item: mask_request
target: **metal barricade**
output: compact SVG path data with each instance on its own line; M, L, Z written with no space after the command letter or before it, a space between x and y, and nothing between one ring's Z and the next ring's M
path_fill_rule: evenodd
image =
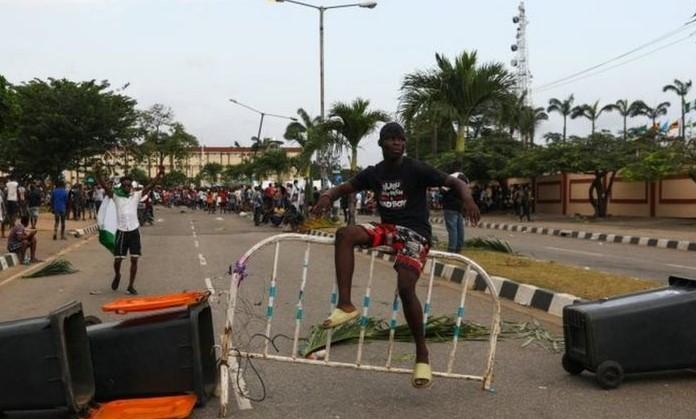
M309 266L311 244L334 245L334 238L297 234L279 234L260 241L246 252L231 269L231 281L224 333L221 340L220 385L220 417L224 417L228 414L229 398L230 370L236 372L238 367L235 357L246 357L254 359L265 359L286 362L384 372L410 374L414 370L392 366L396 321L399 305L398 292L395 292L389 325L390 329L386 364L382 366L364 364L362 360L366 321L370 307L372 282L376 252L372 252L369 270L369 275L360 318L361 328L355 362L339 362L331 360L332 331L328 329L324 360L306 359L298 356L298 346L300 330L304 316L304 298ZM435 275L435 260L440 259L456 261L466 265L453 336L446 369L442 371L433 371L432 376L477 381L482 382L482 389L491 390L497 338L500 332L500 304L494 284L483 268L472 260L462 255L433 250L429 252L429 278L427 294L424 309L424 324L430 315L433 283ZM272 274L266 311L265 343L262 353L257 353L240 350L232 340L234 321L238 298L238 290L246 273L246 264L253 255L263 248L275 244ZM489 293L492 304L492 314L487 361L481 376L456 373L453 370L462 322L464 316L466 296L471 281L476 278L476 273L484 280L488 289L494 291ZM299 242L306 242L299 295L295 310L295 326L291 353L287 355L269 354L269 349L276 296L278 259L281 242ZM330 299L330 310L334 309L337 302L337 291L335 280Z

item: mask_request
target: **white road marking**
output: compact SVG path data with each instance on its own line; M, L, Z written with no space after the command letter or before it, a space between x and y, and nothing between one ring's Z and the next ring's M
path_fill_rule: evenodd
M667 266L684 269L695 270L696 272L696 267L692 267L683 265L673 264L666 264L666 266Z
M209 277L206 277L204 280L206 287L211 294L212 295L216 294L215 293L215 290Z
M199 261L202 266L206 266L207 265L207 261L204 256L200 253L198 255Z
M194 240L194 245L197 249L199 246L199 242L198 240Z
M192 235L195 239L197 236L196 232L194 231L192 234Z
M239 409L242 410L247 410L252 409L250 401L241 394L247 394L246 384L242 376L238 374L239 367L237 361L237 357L230 357L229 361L230 367L230 380L232 383L233 392L235 395Z
M564 252L582 254L592 256L600 257L604 257L606 255L602 254L593 252L587 252L583 251L575 250L561 248L546 246L544 247L547 249Z
M193 230L195 230L195 227L192 223L191 228Z
M216 220L218 221L222 221L225 219L221 217L216 217Z

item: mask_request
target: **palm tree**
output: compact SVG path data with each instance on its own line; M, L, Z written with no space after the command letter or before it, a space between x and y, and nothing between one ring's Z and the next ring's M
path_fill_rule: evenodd
M211 162L205 164L201 169L200 174L201 178L208 180L213 184L217 182L224 169L222 164L215 162Z
M574 97L572 94L569 97L562 101L558 99L554 98L549 100L549 105L547 109L547 113L556 112L563 116L563 143L566 139L566 135L567 117L571 115L573 109Z
M400 100L398 113L405 124L411 131L415 131L417 126L422 129L421 125L428 125L431 133L431 154L436 155L438 151L438 129L443 119L443 113L437 103L433 102L431 97L421 90L417 89L410 89L402 94Z
M659 104L654 108L649 106L643 101L637 101L633 104L635 105L633 116L642 115L647 117L651 119L652 123L652 128L655 129L657 125L657 119L661 116L666 115L670 106L670 102L663 102Z
M324 121L319 117L312 118L304 109L299 108L297 112L300 120L291 122L286 128L284 138L290 141L294 141L302 147L302 152L293 159L295 168L305 177L305 202L304 209L308 211L309 201L312 195L311 190L312 186L310 173L311 169L312 157L315 153L321 153L327 149L335 146L336 140L332 133L339 125L337 122L332 120Z
M281 145L283 141L279 141L272 138L266 137L260 139L255 136L251 137L252 144L251 147L255 156L259 152L264 152L269 149L277 149L279 145Z
M544 120L548 120L548 116L543 107L534 108L529 106L525 106L520 110L518 127L522 136L523 144L530 145L534 143L534 140L536 129L540 122Z
M520 129L520 121L521 115L525 107L525 100L526 94L518 95L513 93L509 94L498 102L493 110L495 120L494 123L499 131L507 131L512 138L515 133L515 131Z
M626 140L628 135L627 122L627 118L636 116L640 108L640 102L638 101L630 103L627 99L623 100L617 100L617 102L613 104L608 104L601 109L604 111L611 112L616 111L622 116L623 120L623 139Z
M686 105L686 96L689 92L692 86L692 81L683 82L677 79L675 79L673 84L668 84L663 87L663 92L671 91L680 96L681 100L681 137L686 139L686 127L685 123Z
M455 58L453 62L442 55L436 53L436 67L428 71L418 71L406 75L401 87L402 95L400 100L404 101L411 92L417 92L423 100L435 105L439 111L457 126L457 137L455 147L456 152L463 153L468 135L471 119L481 113L486 105L503 97L508 94L514 83L514 78L501 63L489 63L481 65L477 64L477 55L475 51L470 53L464 52Z
M600 115L604 112L605 108L599 108L599 101L597 101L591 105L586 104L574 107L571 113L571 118L575 119L579 117L584 117L591 121L591 135L594 135L596 130L596 122Z
M369 110L369 100L358 98L349 104L338 102L333 105L330 111L330 117L336 118L340 118L341 124L338 129L339 134L342 136L351 151L350 162L351 175L355 175L357 170L357 162L358 146L360 141L374 130L379 122L384 122L389 120L389 116L386 112L379 110ZM355 211L352 194L349 201L349 224L355 224Z
M389 120L389 116L386 112L379 110L368 110L369 104L369 100L358 98L349 104L338 102L333 105L330 111L330 117L336 117L341 119L342 123L338 129L338 131L343 137L351 151L350 164L351 171L354 175L357 167L357 155L359 142L366 136L373 132L379 122L385 122Z

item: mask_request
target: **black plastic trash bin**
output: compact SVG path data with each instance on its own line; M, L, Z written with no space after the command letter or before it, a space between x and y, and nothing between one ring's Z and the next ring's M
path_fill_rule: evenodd
M96 389L95 399L99 402L131 398L162 396L193 392L198 396L198 405L202 405L213 395L216 385L216 360L214 350L214 335L211 309L207 301L183 309L139 317L118 322L93 325L87 328L94 369Z
M55 310L47 316L0 323L0 412L16 411L66 409L77 414L87 409L94 395L95 387L89 347L81 304L77 302L72 302Z
M565 307L563 313L565 352L562 362L564 369L571 374L579 374L585 369L595 372L599 385L606 389L616 388L621 384L625 373L631 373L681 369L696 367L696 280L671 276L669 280L669 287L603 300L573 304Z

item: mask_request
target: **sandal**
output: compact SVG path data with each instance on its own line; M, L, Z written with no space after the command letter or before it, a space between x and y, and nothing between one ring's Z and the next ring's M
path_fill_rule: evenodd
M430 387L432 384L432 373L430 365L427 363L416 363L413 373L412 380L412 384L415 388L422 389Z
M357 309L351 312L346 312L339 308L335 308L330 315L322 324L322 328L327 329L336 327L346 323L358 317L359 315L359 310Z

